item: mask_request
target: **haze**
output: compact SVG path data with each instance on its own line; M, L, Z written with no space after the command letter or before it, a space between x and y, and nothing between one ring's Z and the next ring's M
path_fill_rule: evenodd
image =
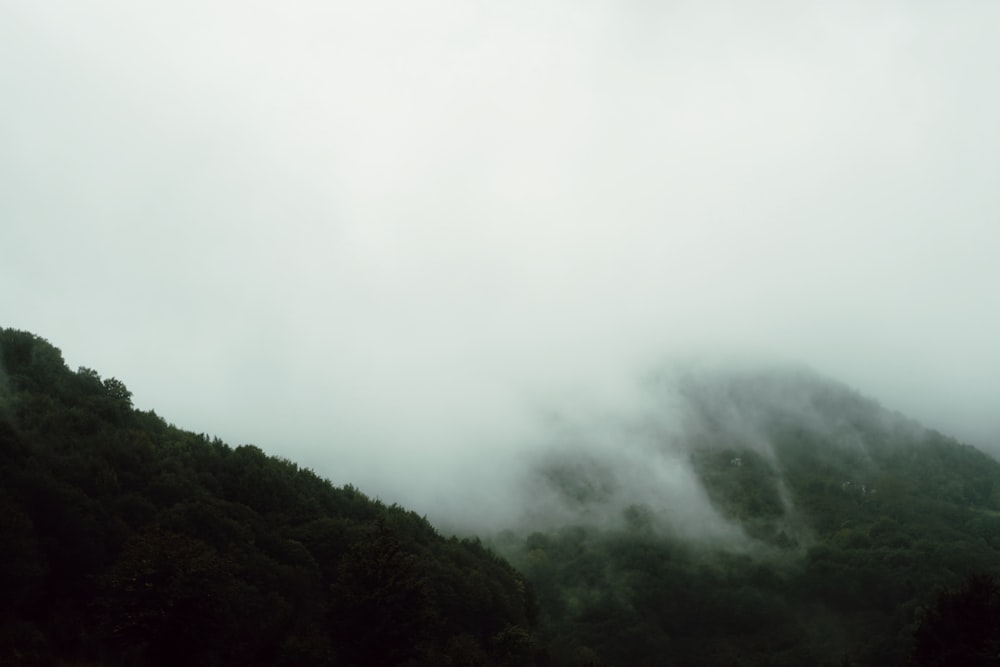
M72 368L82 364L125 380L139 408L154 409L172 423L291 458L334 480L425 511L453 498L460 479L489 501L503 502L510 462L548 440L551 415L634 415L640 399L637 378L682 358L804 363L931 426L995 453L1000 452L1000 319L998 309L1000 226L999 45L1000 5L989 2L377 2L14 2L0 7L0 310L4 325L32 331L59 345Z

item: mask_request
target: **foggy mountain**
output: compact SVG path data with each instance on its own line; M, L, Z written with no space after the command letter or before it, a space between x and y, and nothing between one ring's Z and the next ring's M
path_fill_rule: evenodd
M0 303L4 319L25 331L0 330L0 664L103 665L788 665L997 664L1000 590L996 587L1000 442L1000 309L992 308L1000 280L1000 86L1000 4L807 0L781 3L528 0L181 2L10 0L0 3Z
M582 431L541 456L526 484L530 506L522 526L497 534L494 545L524 572L537 589L548 641L557 655L599 655L610 664L787 665L828 664L996 664L936 657L953 638L935 636L914 653L913 636L920 635L933 594L975 571L995 571L1000 560L1000 464L978 450L923 427L840 384L800 367L710 369L701 367L652 376L645 386L650 399L648 410L618 422L597 447ZM986 635L1000 639L999 592L990 588L990 604L980 609Z
M468 505L466 538L445 538L425 517L369 498L353 486L338 488L294 462L178 429L152 412L136 411L125 383L85 368L69 371L58 349L32 333L0 330L0 535L4 596L0 610L0 664L158 665L299 664L336 665L992 665L1000 638L1000 588L989 575L1000 561L1000 464L977 450L931 430L805 368L693 364L649 374L638 392L645 398L629 413L549 414L546 437L530 449L505 496L508 507L475 525L476 504ZM467 501L468 480L447 478L444 468L441 484L457 505Z
M579 422L553 420L551 442L539 447L523 481L532 503L524 520L544 522L547 515L557 515L560 523L572 518L595 523L619 515L625 507L639 502L656 509L664 525L686 537L740 537L740 527L712 485L722 479L712 463L720 460L745 476L752 470L768 488L774 509L782 516L798 515L790 485L817 467L838 472L847 484L874 490L876 480L898 471L902 458L924 452L931 441L954 443L898 413L891 412L853 390L801 366L756 366L726 367L701 365L682 367L648 376L642 387L642 406L625 415L607 415ZM976 496L975 502L982 503L988 499Z

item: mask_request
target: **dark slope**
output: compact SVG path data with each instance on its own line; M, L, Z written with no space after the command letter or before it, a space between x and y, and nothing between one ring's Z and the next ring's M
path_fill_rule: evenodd
M574 507L586 507L574 524L536 532L507 531L496 544L527 575L538 593L543 627L557 659L605 664L716 665L909 664L923 611L945 587L956 587L970 573L1000 570L1000 464L983 453L924 428L835 383L802 370L786 370L682 374L649 384L651 393L669 407L673 428L664 428L662 419L643 418L639 421L661 424L660 445L642 444L646 465L636 466L636 448L628 434L642 427L623 428L620 449L588 450L583 465L569 448L545 460L537 475ZM718 521L733 528L739 539L679 532L676 518L694 510L682 503L672 505L635 495L613 523L594 507L624 496L637 467L655 470L665 461L679 461L694 474Z
M397 506L387 507L351 487L335 488L312 472L250 446L234 447L170 426L152 412L135 411L125 384L87 369L69 371L58 349L33 334L7 329L0 334L0 512L0 664L145 665L232 665L533 664L538 654L532 634L533 602L521 576L476 541L443 538L422 518Z

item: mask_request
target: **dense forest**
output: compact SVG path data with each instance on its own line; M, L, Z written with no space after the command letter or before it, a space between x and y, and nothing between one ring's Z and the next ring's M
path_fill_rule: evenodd
M727 537L692 538L670 520L685 509L636 500L614 505L628 483L614 448L585 459L568 449L550 452L535 477L578 518L547 527L519 525L487 538L443 536L425 519L399 506L387 506L350 486L337 488L311 471L249 445L237 447L174 427L153 412L136 410L125 383L84 367L72 372L57 348L34 334L5 328L0 336L0 664L97 666L138 665L1000 665L1000 588L991 576L1000 566L1000 464L980 452L923 428L830 381L802 373L741 374L681 381L684 423L659 454L683 459L721 523L732 528ZM615 507L616 516L587 511L596 506Z
M590 506L612 504L626 474L614 449L582 466L570 450L545 462L542 476L567 504L579 508L580 522L529 532L506 531L494 538L495 547L521 569L536 589L544 637L554 655L619 665L1000 665L1000 593L990 575L1000 567L1000 464L991 458L889 411L843 386L801 370L681 377L679 393L685 422L676 443L664 438L663 457L683 455L717 513L736 530L736 538L694 538L680 533L668 518L685 510L636 502L621 509L619 521L588 521Z
M532 665L541 654L532 629L537 615L530 588L520 574L474 539L446 538L415 513L370 499L354 487L336 488L310 471L251 446L235 447L171 426L153 412L135 411L126 384L86 368L69 371L58 348L30 333L8 329L0 332L0 575L0 665Z

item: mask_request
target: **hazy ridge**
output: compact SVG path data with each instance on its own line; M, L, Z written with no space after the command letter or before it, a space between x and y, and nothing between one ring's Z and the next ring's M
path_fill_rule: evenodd
M584 447L583 457L569 445L547 452L532 481L560 519L546 525L542 508L530 514L536 530L501 532L494 544L536 584L548 639L558 652L573 653L581 644L613 664L866 664L911 664L914 638L925 618L925 609L943 587L954 586L970 572L995 570L1000 554L1000 463L979 451L928 429L843 385L800 367L707 369L703 367L658 375L648 382L651 411L621 422L600 447Z

